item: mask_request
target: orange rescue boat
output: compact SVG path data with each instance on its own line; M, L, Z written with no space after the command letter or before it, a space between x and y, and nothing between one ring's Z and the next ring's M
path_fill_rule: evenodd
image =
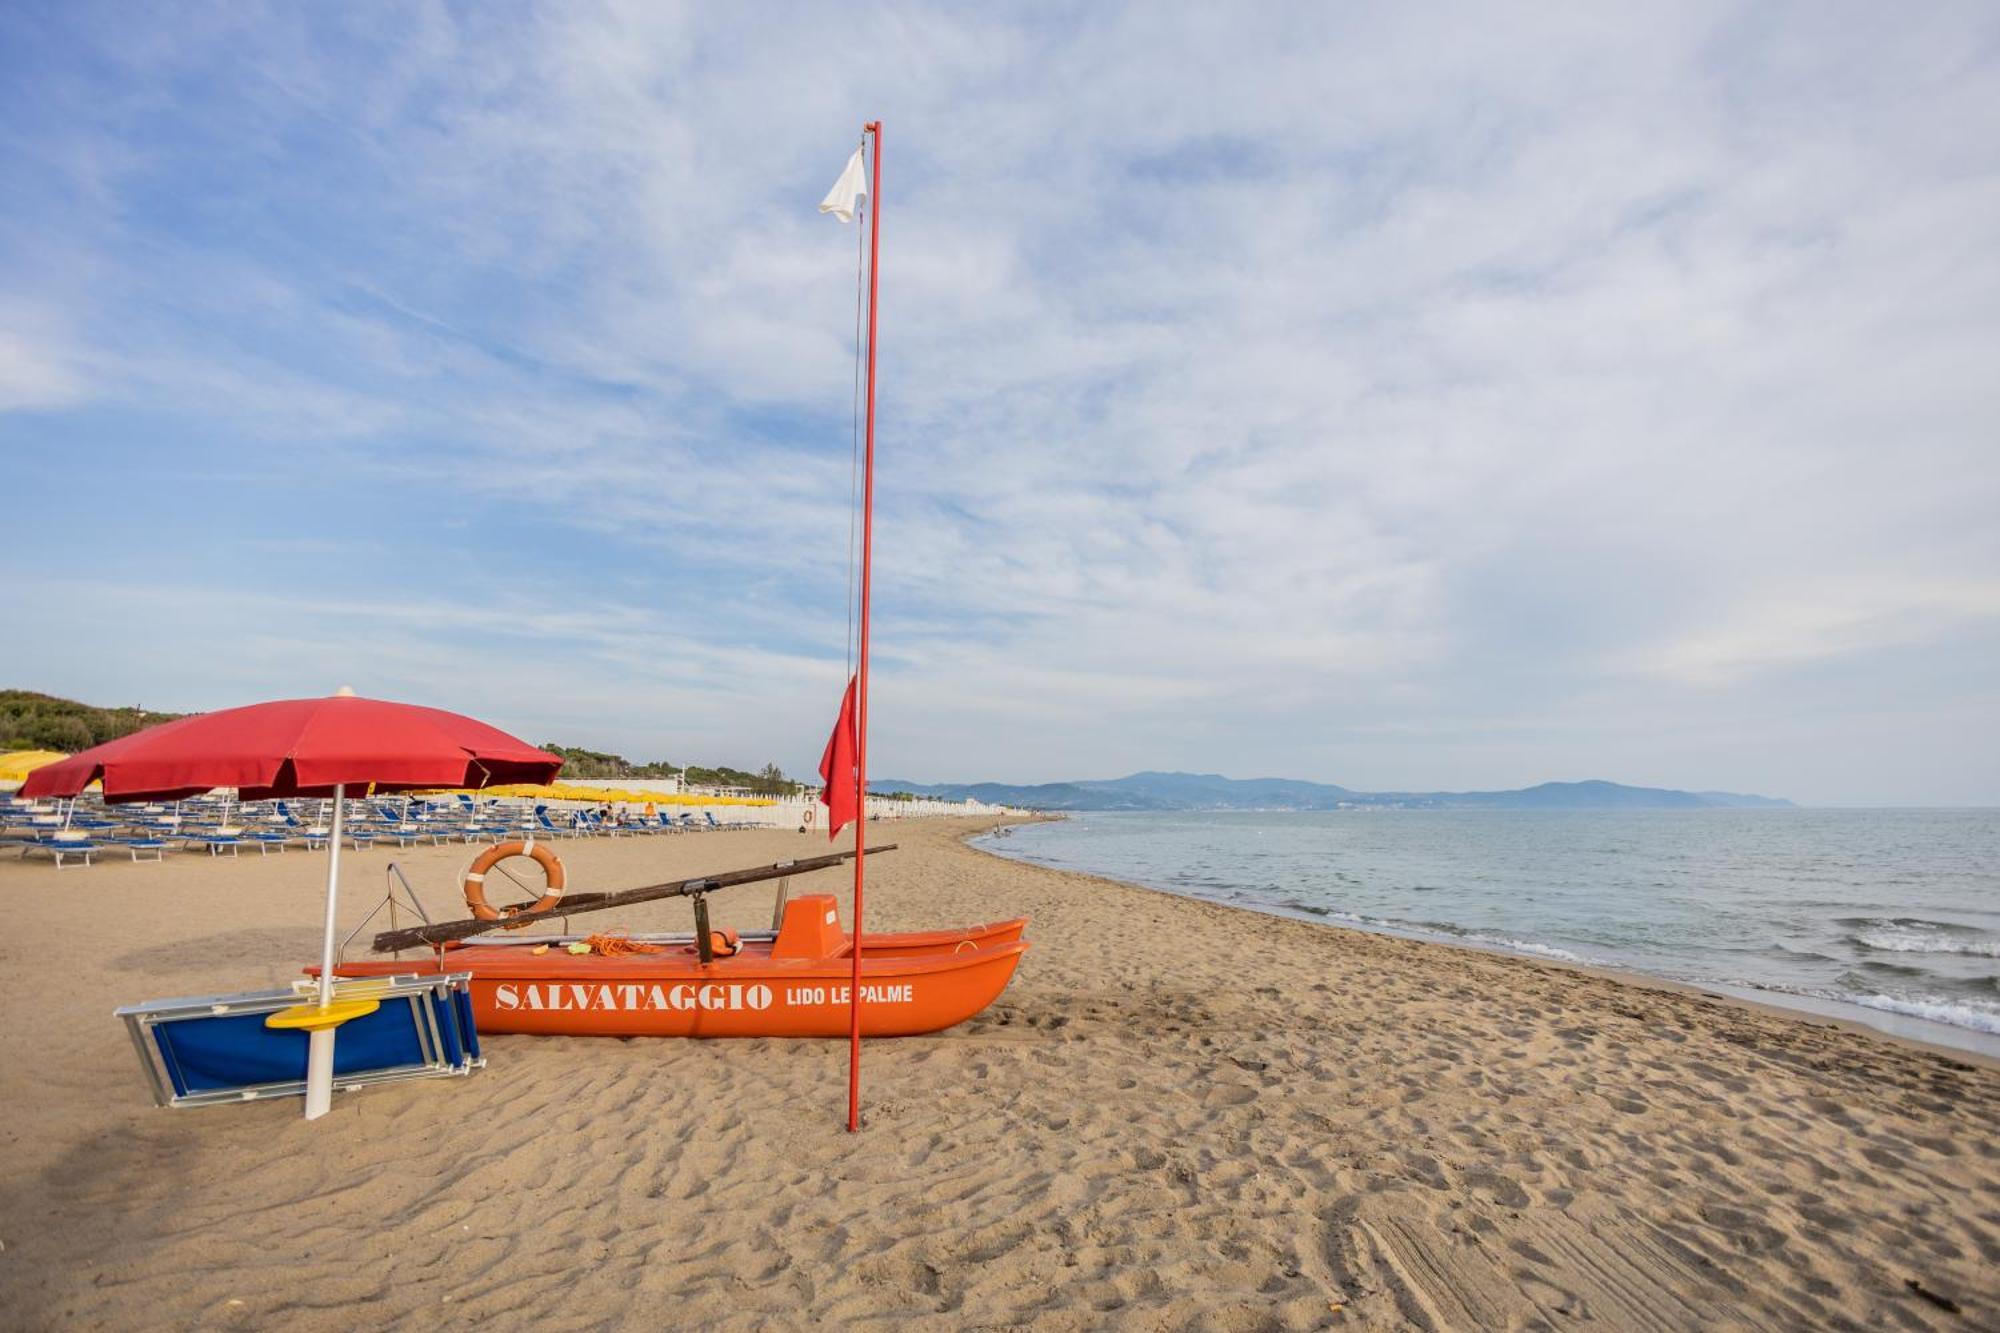
M852 938L840 929L833 895L802 895L787 901L775 936L737 940L727 932L714 932L713 960L704 962L695 943L648 944L643 936L610 953L570 953L565 943L469 943L446 946L435 964L453 973L468 973L480 1033L690 1037L835 1037L848 1035ZM901 1036L935 1032L963 1022L990 1005L1006 987L1029 944L1020 938L1025 918L957 930L863 936L861 1019L863 1036ZM338 976L396 975L429 970L433 964L381 960L340 964Z

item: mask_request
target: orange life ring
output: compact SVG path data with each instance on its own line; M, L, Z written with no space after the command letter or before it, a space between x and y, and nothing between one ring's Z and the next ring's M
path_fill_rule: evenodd
M549 847L530 838L495 844L478 855L467 868L462 879L462 889L469 909L478 920L492 921L524 913L540 913L549 911L558 906L563 896L565 873L561 861ZM486 872L503 860L517 856L527 856L542 867L547 881L547 891L531 905L496 909L487 903L484 893Z

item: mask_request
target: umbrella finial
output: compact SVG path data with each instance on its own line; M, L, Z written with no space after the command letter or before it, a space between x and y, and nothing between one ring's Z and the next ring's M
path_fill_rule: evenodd
M332 697L345 697L349 698L356 697L356 691L350 685L343 685L337 689Z

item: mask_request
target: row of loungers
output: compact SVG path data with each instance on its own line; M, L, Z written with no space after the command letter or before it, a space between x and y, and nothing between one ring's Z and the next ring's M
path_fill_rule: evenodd
M252 819L236 809L243 824L212 823L147 807L131 818L109 819L96 812L62 818L34 806L0 812L0 844L17 844L23 857L47 853L59 870L75 862L89 867L96 856L125 850L133 861L162 860L167 850L207 850L211 856L234 855L251 845L265 856L298 844L315 851L331 840L331 822L307 821L287 801L276 801L273 814ZM463 798L459 809L426 804L412 817L380 806L342 824L342 841L357 850L391 840L399 846L504 840L511 837L569 837L643 835L752 828L756 824L717 821L712 814L671 816L662 811L652 817L620 822L600 819L593 811L574 811L564 820L553 816L545 804L518 814L480 807Z
M719 822L705 810L700 818L688 812L676 818L662 811L650 818L640 817L622 822L600 819L592 812L576 812L568 825L551 819L545 807L537 807L535 813L537 822L536 835L564 837L644 835L698 831L726 831L758 827L748 822Z

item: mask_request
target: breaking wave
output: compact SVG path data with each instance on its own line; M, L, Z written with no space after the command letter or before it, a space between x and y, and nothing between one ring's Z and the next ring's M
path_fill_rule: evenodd
M1568 950L1538 942L1480 936L1471 936L1474 941L1511 951L1575 963L1582 963L1586 961L1582 956Z
M2000 1035L2000 1008L1926 1000L1901 998L1880 994L1846 997L1852 1003L1881 1011L1919 1018L1994 1035Z
M1539 942L1480 932L1452 922L1423 919L1371 916L1306 903L1297 899L1288 899L1280 903L1284 908L1338 921L1364 929L1400 934L1437 937L1488 948L1587 965L1591 960L1567 949Z
M1847 918L1844 923L1858 927L1849 938L1856 946L1881 952L1944 954L2000 958L2000 942L1970 927L1915 918Z

